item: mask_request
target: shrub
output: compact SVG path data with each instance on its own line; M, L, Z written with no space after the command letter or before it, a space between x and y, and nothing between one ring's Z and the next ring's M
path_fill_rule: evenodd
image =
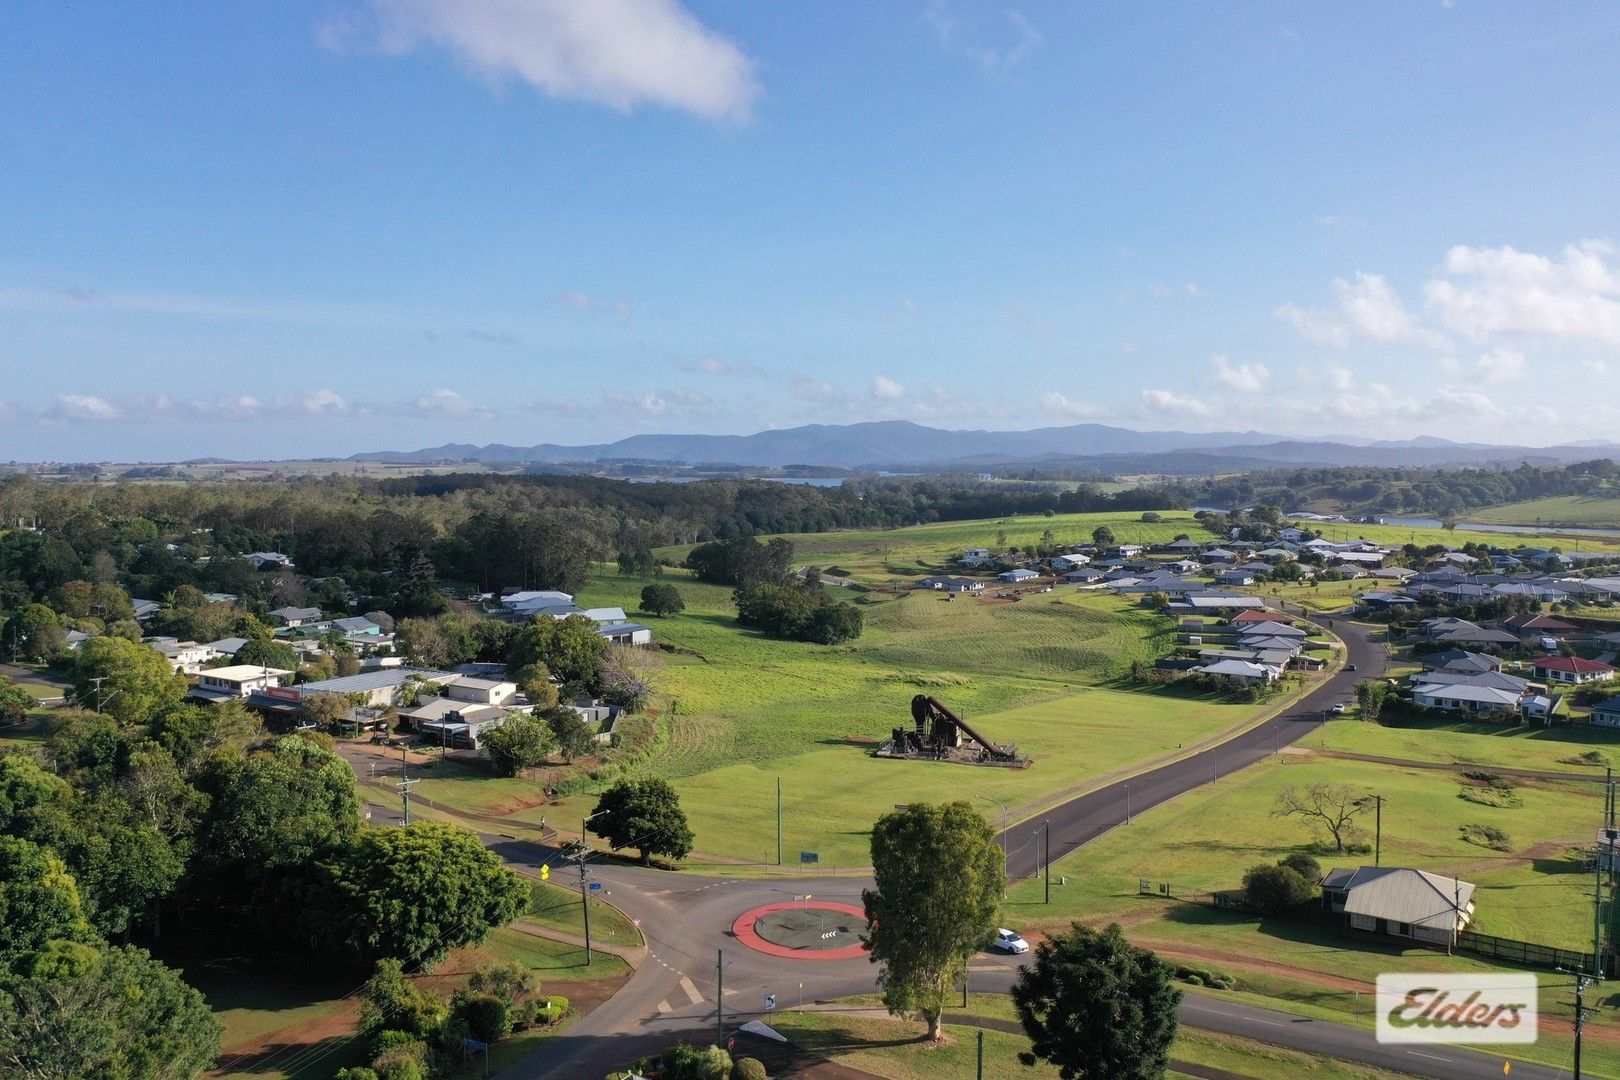
M732 1068L732 1062L729 1053L721 1047L713 1046L703 1049L683 1043L679 1043L665 1051L661 1059L661 1075L664 1080L729 1080Z
M1280 865L1287 867L1298 873L1308 881L1314 883L1320 882L1323 876L1322 868L1319 862L1309 854L1304 852L1293 852L1280 861Z
M769 1074L762 1062L755 1058L749 1057L736 1059L733 1065L731 1076L731 1080L768 1080Z
M1258 864L1246 872L1243 879L1245 897L1250 906L1265 914L1274 914L1303 905L1310 900L1314 892L1314 883L1291 867L1280 864Z
M497 1042L511 1031L510 1008L505 1000L492 994L458 995L455 1015L464 1022L471 1037L485 1043Z
M1460 826L1461 838L1466 842L1498 851L1511 851L1513 846L1509 835L1502 830L1493 826L1476 824Z

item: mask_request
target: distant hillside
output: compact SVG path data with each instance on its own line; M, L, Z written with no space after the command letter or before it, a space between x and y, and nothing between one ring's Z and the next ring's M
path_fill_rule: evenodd
M640 434L606 444L529 446L453 444L411 451L379 451L354 455L351 460L390 463L474 463L501 465L625 462L772 467L795 464L850 469L906 471L985 470L1009 466L1066 467L1080 472L1197 475L1239 469L1285 466L1404 466L1558 464L1620 454L1620 446L1563 446L1546 448L1454 443L1428 436L1402 442L1349 440L1307 441L1255 432L1140 431L1092 423L1020 431L942 430L902 420L840 425L812 425L740 435Z

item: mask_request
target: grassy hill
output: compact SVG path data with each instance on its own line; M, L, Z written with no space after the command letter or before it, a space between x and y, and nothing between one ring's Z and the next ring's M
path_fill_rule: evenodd
M1572 496L1537 499L1468 511L1468 517L1485 523L1540 526L1605 527L1620 527L1620 491L1606 496Z

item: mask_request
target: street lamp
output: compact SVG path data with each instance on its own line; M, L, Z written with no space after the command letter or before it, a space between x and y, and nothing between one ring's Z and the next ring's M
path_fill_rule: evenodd
M585 865L585 857L588 849L586 827L589 821L607 812L606 810L601 810L582 818L581 836L578 851L578 864L585 946L585 962L588 967L592 962L592 953L588 899Z

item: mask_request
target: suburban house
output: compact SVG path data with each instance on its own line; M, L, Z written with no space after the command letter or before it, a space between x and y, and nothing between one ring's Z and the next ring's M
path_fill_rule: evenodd
M1474 884L1420 870L1408 868L1362 866L1356 869L1334 869L1322 880L1323 904L1333 912L1346 914L1350 928L1446 946L1473 920L1474 908Z
M1504 628L1517 634L1523 638L1560 637L1579 631L1579 626L1546 614L1537 613L1517 616L1507 620L1503 624Z
M333 619L330 626L346 635L381 635L381 626L362 616Z
M1054 556L1051 561L1053 568L1060 572L1079 568L1087 565L1092 561L1089 555L1077 553Z
M64 634L64 645L69 650L75 650L94 635L74 629L67 629Z
M288 628L298 628L305 624L319 621L323 617L320 608L288 606L269 611L268 615L282 626Z
M502 596L498 602L505 613L516 617L527 618L539 612L540 609L559 606L572 606L574 596L563 592L551 590L525 590L512 592Z
M652 643L653 629L647 625L625 621L603 623L599 624L599 634L608 639L610 643L621 645L647 645Z
M148 645L162 655L176 673L195 674L202 670L204 665L219 655L209 646L189 641L180 641L171 637L149 639Z
M1512 678L1508 676L1495 675L1491 676L1455 676L1443 681L1420 681L1413 688L1413 702L1420 706L1445 710L1482 713L1508 711L1517 712L1525 695L1524 691L1478 681L1488 678Z
M208 702L249 698L254 692L279 686L294 673L286 670L250 665L239 665L206 670L199 673L198 683L188 690L187 699Z
M1246 570L1234 568L1217 573L1214 578L1214 584L1221 586L1249 586L1255 583L1255 573Z
M1605 681L1613 677L1614 668L1607 663L1576 657L1551 656L1538 659L1533 662L1533 671L1536 676L1550 683L1580 684Z
M254 565L256 569L267 570L291 569L294 565L293 559L289 556L278 552L255 552L244 555L245 559Z
M1266 610L1245 610L1235 615L1230 619L1230 623L1235 626L1259 623L1278 623L1287 625L1291 624L1291 619L1283 613Z
M1620 727L1620 696L1614 696L1602 700L1595 705L1591 714L1591 722L1596 725L1610 727Z
M1066 583L1081 585L1091 585L1102 581L1106 576L1102 571L1092 567L1086 567L1063 574L1061 580Z
M918 583L917 588L954 593L981 592L985 587L984 582L973 579L945 576L936 576L923 579Z
M1035 571L1024 568L1011 569L998 575L998 580L1008 583L1020 583L1036 579L1041 576Z
M375 709L399 704L406 684L413 681L424 684L435 684L443 687L462 678L454 673L407 667L390 667L278 689L252 694L248 699L250 706L259 707L266 697L282 703L290 701L295 709L299 700L306 694L326 693L357 696L361 705Z
M249 643L249 639L241 637L227 637L206 644L218 655L234 657L241 649Z
M505 724L512 714L505 708L444 697L434 697L400 713L401 718L425 738L446 747L478 749L486 732Z
M1281 669L1277 666L1236 659L1224 659L1193 669L1200 674L1235 678L1247 683L1261 683L1268 684L1276 681L1281 676Z
M135 619L140 622L144 622L156 616L162 610L159 602L147 599L131 599Z
M990 560L991 554L988 548L971 548L963 551L956 561L964 565L978 565Z
M1502 659L1490 655L1458 649L1450 649L1420 658L1432 671L1459 674L1473 674L1500 671L1502 666Z

